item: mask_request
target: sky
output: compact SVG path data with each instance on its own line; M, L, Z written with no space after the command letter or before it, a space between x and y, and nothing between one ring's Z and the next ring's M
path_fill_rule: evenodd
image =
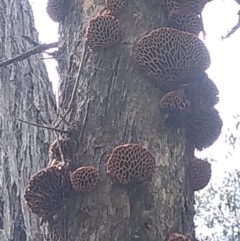
M233 150L225 143L225 135L229 126L234 132L235 121L232 116L239 113L240 114L240 57L240 30L236 31L229 39L222 40L221 36L226 34L228 30L236 24L238 20L237 12L239 11L240 7L234 0L214 0L207 4L202 14L204 23L204 27L207 35L204 41L210 52L212 63L207 72L210 78L214 81L218 88L220 93L220 99L219 104L215 106L219 111L224 123L222 134L216 142L209 148L196 155L200 157L209 157L214 159L217 161L213 165L213 176L217 177L221 177L224 171L236 168L240 170L240 147ZM39 33L40 43L47 43L56 42L58 39L58 23L54 23L48 16L46 13L47 0L30 0L33 9L35 20L35 25ZM54 91L57 92L58 76L55 69L57 64L55 60L45 60L46 66L48 71L49 77L53 84ZM233 155L226 158L226 153L230 150Z

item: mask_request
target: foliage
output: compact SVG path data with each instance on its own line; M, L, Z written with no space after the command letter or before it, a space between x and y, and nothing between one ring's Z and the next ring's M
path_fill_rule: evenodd
M235 170L229 171L225 170L222 177L212 179L211 183L205 189L201 191L196 193L195 198L195 207L196 211L195 222L197 224L196 231L198 240L205 241L240 241L240 221L239 223L240 215L240 171Z

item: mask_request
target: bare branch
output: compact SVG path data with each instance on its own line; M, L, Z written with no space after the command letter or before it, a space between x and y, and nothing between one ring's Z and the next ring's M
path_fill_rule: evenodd
M222 36L222 40L229 38L229 37L237 31L240 27L240 10L238 13L239 17L238 22L225 36Z
M30 36L26 35L22 35L22 36L27 42L35 47L41 44L39 44L39 43L33 40Z
M67 131L63 130L52 127L47 126L35 123L30 122L25 120L20 119L16 119L19 121L30 125L46 129L52 130L57 132L66 133L70 133Z
M48 49L52 48L56 48L58 46L58 42L53 42L55 43L45 44L40 44L31 50L25 52L13 58L5 60L6 61L0 62L0 67L4 67L10 64L25 60L33 55L38 54Z

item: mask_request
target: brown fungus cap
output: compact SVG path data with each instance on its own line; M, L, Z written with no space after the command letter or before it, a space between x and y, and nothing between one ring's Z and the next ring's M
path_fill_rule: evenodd
M137 62L146 72L149 76L157 81L161 88L168 90L174 90L173 86L180 83L178 82L189 76L193 76L197 73L202 71L203 72L209 67L211 62L209 53L204 43L195 35L170 28L160 28L155 30L154 30L140 39L136 44L133 51L134 56Z
M188 115L185 122L187 123L185 124L186 130L186 135L187 141L193 144L196 149L201 151L202 150L211 146L218 138L220 136L223 123L218 111L214 108L210 108L212 109L200 110L196 110Z
M57 214L64 205L67 198L71 190L70 175L69 168L62 164L58 164L41 170L34 174L30 179L27 185L25 190L24 197L26 204L30 210L32 212L41 217L47 218Z
M68 137L64 138L60 137L60 138L55 140L51 145L49 149L49 157L50 161L56 160L54 161L60 162L62 161L61 158L60 150L61 149L62 155L63 153L63 158L64 160L67 159L71 160L73 158L74 150L76 145L75 141ZM60 147L60 148L59 150L59 145Z
M72 186L75 191L80 192L87 193L92 191L96 186L99 180L99 173L94 167L90 166L84 166L86 167L81 167L72 172L70 176Z
M166 10L170 13L171 13L177 10L178 8L179 10L180 4L181 3L177 0L163 0L163 4Z
M194 191L198 191L206 187L208 184L211 178L212 171L211 168L211 164L204 160L198 159L199 158L194 158L189 161L188 172L189 172L190 184L193 192Z
M199 34L203 29L203 24L202 20L197 14L185 13L177 13L179 14L174 14L170 17L169 22L169 27L172 28L185 32L187 32L195 35L198 36Z
M163 97L160 102L159 106L162 113L167 114L166 118L167 124L170 127L176 128L180 128L184 127L184 123L186 116L190 110L191 105L189 101L186 97L183 89L179 89L179 90L169 92L163 96Z
M119 14L125 9L126 3L127 0L105 0L105 6L108 11L109 9L109 13L112 15L117 15Z
M169 16L176 13L190 13L201 14L206 4L212 0L180 0L182 1L176 0L164 0L165 2L169 1L173 4L169 12ZM178 3L175 3L176 2Z
M87 29L87 40L89 47L93 49L98 48L104 48L109 47L120 40L122 29L122 25L120 21L115 17L111 15L103 15L101 16L97 16L91 19L89 25Z
M190 102L189 101L186 97L184 91L184 90L179 89L181 90L171 91L164 95L160 102L160 109L165 112L173 112L171 111L178 112L184 112L188 110L190 106Z
M121 145L115 148L112 153L106 165L107 170L107 174L116 178L122 184L129 184L134 179L139 177L143 177L147 175L152 175L156 167L155 158L151 152L146 148L140 145L136 144L124 144L126 145Z
M173 233L169 235L167 239L167 241L189 241L191 240L184 235L177 233Z
M198 109L208 109L214 107L219 101L219 91L217 87L214 82L210 79L206 73L198 73L200 74L194 76L189 83L185 85L185 93L187 97L190 101L192 105L193 108Z
M48 15L52 20L52 21L57 22L61 22L67 13L68 7L68 0L48 0L47 4L46 11Z

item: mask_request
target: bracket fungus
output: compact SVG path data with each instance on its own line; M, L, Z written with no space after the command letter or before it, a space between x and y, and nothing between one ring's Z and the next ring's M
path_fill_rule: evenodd
M86 33L87 40L89 47L93 49L98 48L104 48L112 46L112 45L120 40L122 29L122 25L120 21L115 17L111 15L99 15L91 19L89 25L87 29L87 35Z
M63 157L64 161L66 159L72 159L72 155L74 154L75 144L74 140L68 137L64 138L60 137L60 138L55 140L51 145L49 149L49 157L50 161L51 161L62 162L61 153L62 152ZM59 147L60 144L60 149ZM61 152L59 151L61 150Z
M169 16L171 16L173 14L180 13L184 13L188 12L191 13L200 14L203 10L206 4L212 0L164 0L164 4L169 11Z
M126 145L121 145L115 148L112 153L106 165L106 171L108 176L115 177L122 184L128 184L135 179L150 175L152 175L156 167L155 158L151 152L146 148L140 145L136 144L124 144Z
M68 5L68 0L48 0L47 4L46 11L48 15L52 20L52 21L57 22L61 22L65 16L67 11Z
M43 169L34 174L30 179L27 185L25 190L24 197L26 204L30 211L34 213L40 217L46 218L46 219L56 215L65 204L71 190L70 175L69 168L63 164L54 165Z
M203 24L202 20L197 14L185 13L180 13L178 14L173 14L169 19L169 27L172 28L185 32L187 32L195 35L198 36L199 34L203 29Z
M124 9L126 5L126 0L105 0L105 7L109 12L109 14L113 15L117 15L121 13Z
M209 67L211 62L209 52L204 43L195 35L170 28L160 28L155 30L154 30L140 39L135 45L133 50L133 54L138 64L144 69L148 76L149 76L157 81L161 88L168 90L173 90L173 86L179 84L179 81L190 76L194 76L197 72L203 72Z
M168 236L167 241L189 241L191 240L184 235L177 233L172 233Z
M214 107L219 101L219 91L217 87L214 82L210 79L206 73L201 73L201 74L194 76L192 80L185 86L185 93L194 108L203 109L208 109Z
M190 108L190 103L188 99L186 97L184 92L181 88L180 90L172 91L165 94L161 100L159 106L162 113L167 114L167 123L169 126L179 128L184 126L184 120Z
M192 189L192 191L198 191L206 187L208 184L211 178L212 171L211 168L211 164L204 160L203 160L196 158L192 158L194 159L190 159L188 167L189 176L190 180L190 184Z
M165 112L183 112L189 109L190 105L190 103L188 99L187 99L185 95L184 90L180 89L181 90L171 91L164 95L160 102L160 109Z
M168 11L170 17L172 13L173 14L175 10L176 12L177 8L178 10L180 6L180 2L177 0L163 0L163 4L167 11Z
M212 109L201 110L197 110L190 113L186 119L186 125L185 123L186 131L186 137L188 141L189 142L193 144L196 149L200 151L211 146L218 138L221 133L221 131L223 123L218 111L214 108L210 108Z
M86 167L81 167L72 172L70 176L72 186L75 191L85 193L91 192L96 186L99 180L99 173L94 167L90 166L84 166Z

